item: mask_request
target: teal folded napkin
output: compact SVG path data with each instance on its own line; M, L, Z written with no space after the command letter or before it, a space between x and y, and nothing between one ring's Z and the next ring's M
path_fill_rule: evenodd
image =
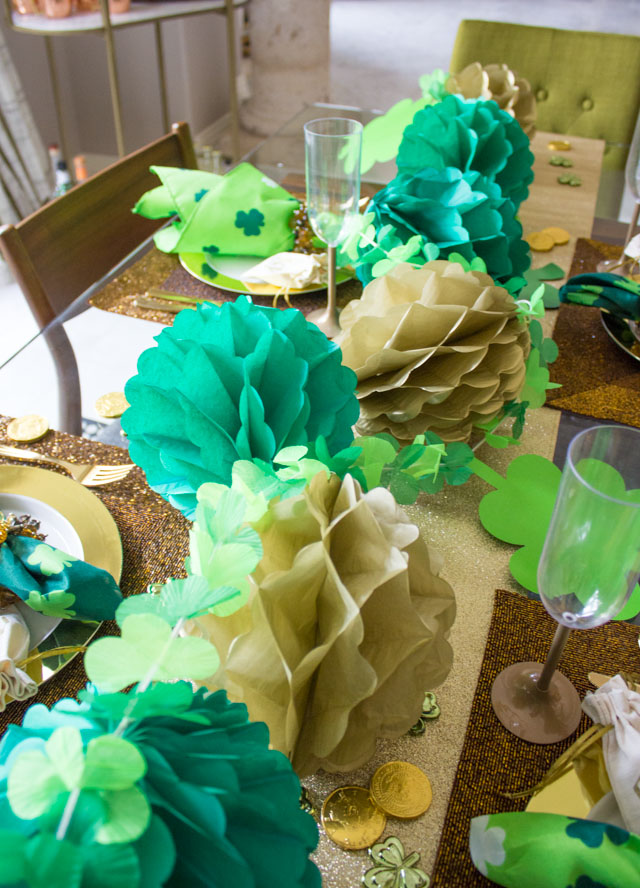
M106 620L114 618L116 608L122 601L122 595L116 582L108 572L65 553L35 538L9 534L0 547L0 584L16 594L31 608L48 616L86 620Z
M157 166L150 167L163 184L143 194L132 211L153 220L177 215L177 220L154 235L156 247L165 252L246 255L264 257L291 250L294 244L294 233L288 222L299 203L291 194L250 164L244 162L223 176L203 171Z
M622 276L609 273L587 273L571 277L559 291L559 299L563 302L603 308L620 318L640 321L640 284Z

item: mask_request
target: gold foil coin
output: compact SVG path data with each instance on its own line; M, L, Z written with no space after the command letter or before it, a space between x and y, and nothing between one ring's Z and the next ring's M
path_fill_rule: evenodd
M571 143L566 140L553 140L548 142L548 149L554 151L566 151L571 149Z
M96 412L101 416L105 418L118 418L125 412L129 405L123 392L111 392L99 397L95 403Z
M399 761L393 761L381 766L374 774L371 780L371 795L375 803L387 814L394 817L406 819L417 817L425 812L431 804L432 798L432 791L429 779L420 768L407 762Z
M541 234L547 234L552 237L556 245L563 245L568 243L570 239L570 234L565 229L558 227L548 227L542 230Z
M44 436L49 431L49 425L46 419L39 415L35 414L29 414L11 421L7 428L7 433L10 438L15 441L25 443L35 442Z
M527 235L525 239L533 251L546 252L551 250L555 246L555 242L553 238L550 234L542 232L534 232L528 235Z
M326 799L322 808L321 821L327 835L335 844L346 850L358 850L368 848L380 838L386 826L386 816L373 801L367 788L359 786L345 786L334 790Z

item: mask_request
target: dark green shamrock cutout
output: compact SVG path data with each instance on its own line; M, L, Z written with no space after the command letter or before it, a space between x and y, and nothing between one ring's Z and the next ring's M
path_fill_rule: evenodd
M602 843L605 836L616 846L625 844L629 839L629 832L613 825L593 821L574 819L566 828L566 833L569 837L578 839L589 848L598 848Z
M220 248L215 245L209 245L207 246L203 246L202 248L202 252L207 253L214 255L220 252Z
M261 233L260 228L264 226L265 222L265 216L257 209L252 207L248 212L242 211L237 211L235 222L236 227L244 230L245 236L259 236Z
M213 280L217 279L218 272L214 269L207 263L203 263L201 267L201 274Z
M195 202L198 202L207 194L209 189L203 188L202 189L195 193L194 198Z

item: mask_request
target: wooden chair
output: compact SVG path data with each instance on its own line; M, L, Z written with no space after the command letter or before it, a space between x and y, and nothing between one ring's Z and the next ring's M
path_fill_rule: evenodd
M61 430L81 435L81 406L79 377L74 353L62 324L49 325L91 286L125 263L131 254L164 224L166 220L151 220L132 214L132 208L142 193L159 184L156 176L148 170L151 165L197 168L196 160L188 124L173 124L171 132L118 161L14 225L0 227L0 250L21 288L54 358L60 395Z

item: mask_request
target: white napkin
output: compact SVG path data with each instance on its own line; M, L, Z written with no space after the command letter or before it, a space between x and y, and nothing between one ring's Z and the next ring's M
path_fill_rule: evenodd
M590 819L599 819L606 810L607 822L622 823L626 829L636 834L640 833L640 693L630 690L621 676L617 675L600 687L595 693L587 695L582 704L583 709L596 724L613 725L613 729L602 737L604 759L614 799L606 795L589 814Z
M313 284L323 284L327 282L327 253L317 254L306 254L290 252L282 252L273 255L247 270L242 276L242 281L247 284L254 283L266 283L286 290L303 289Z
M0 712L6 708L7 695L17 700L23 700L35 695L37 691L37 684L28 674L15 665L15 661L19 661L27 655L30 645L30 634L25 622L15 606L10 606L0 611Z

